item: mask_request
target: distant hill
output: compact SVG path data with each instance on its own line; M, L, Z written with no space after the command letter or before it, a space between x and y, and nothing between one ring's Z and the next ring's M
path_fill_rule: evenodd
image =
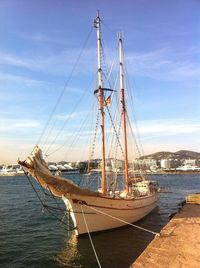
M175 153L166 151L157 152L153 154L143 156L138 159L153 159L157 160L166 159L180 159L178 160L185 159L200 159L200 153L192 151L184 150L179 150L181 151L173 152Z

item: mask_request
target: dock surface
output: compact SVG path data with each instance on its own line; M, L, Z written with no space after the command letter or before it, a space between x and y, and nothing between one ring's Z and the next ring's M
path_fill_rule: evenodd
M170 221L162 230L160 233L160 236L156 236L140 256L136 260L130 267L133 268L139 268L143 267L154 268L199 268L200 266L200 204L194 202L190 202L185 204L182 208Z

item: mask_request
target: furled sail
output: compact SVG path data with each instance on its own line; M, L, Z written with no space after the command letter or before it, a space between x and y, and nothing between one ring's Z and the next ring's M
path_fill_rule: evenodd
M63 195L76 194L86 196L84 195L95 196L101 196L101 194L100 193L91 191L87 189L83 189L78 186L68 179L57 176L52 175L52 174L48 168L48 166L44 159L42 155L42 150L37 146L35 146L32 152L27 158L25 161L19 161L19 164L23 166L24 170L29 174L44 188L51 192L54 196L58 197L62 197Z

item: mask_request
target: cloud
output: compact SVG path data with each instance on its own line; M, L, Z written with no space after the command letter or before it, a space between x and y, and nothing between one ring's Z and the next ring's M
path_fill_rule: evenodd
M60 35L63 33L59 32L59 36L56 37L52 37L41 32L35 32L33 33L16 33L16 34L19 38L23 38L32 42L39 43L39 44L44 43L48 43L49 46L53 44L57 44L64 45L66 46L69 41L69 38L67 41L66 38L61 38Z
M191 119L175 118L177 119L163 119L140 121L138 122L138 126L141 140L145 150L145 153L149 153L164 150L168 150L175 151L181 149L188 149L195 150L195 137L199 136L200 128L200 124L197 120ZM1 147L4 154L0 162L12 162L16 160L19 155L22 159L26 157L33 147L41 130L41 125L39 121L30 119L25 120L23 119L5 118L0 120L0 131L2 132ZM85 148L89 141L89 137L91 136L91 132L88 127L87 129L81 129L69 127L67 131L61 131L58 141L55 142L54 138L58 134L58 130L55 129L49 138L44 149L44 154L49 147L47 154L52 153L52 159L61 160L66 154L66 150L70 151L70 160L85 159L88 153ZM98 153L98 144L101 140L98 131L97 148ZM85 151L85 155L81 157L82 151ZM107 134L111 133L111 129L108 129ZM73 115L78 117L78 114ZM12 136L14 132L15 136ZM192 138L192 144L190 143ZM198 139L196 143L199 143Z
M24 76L16 75L6 73L2 73L1 71L0 76L0 81L4 81L8 82L9 81L14 82L23 83L23 85L28 86L42 86L51 84L49 82L37 79L28 78Z
M17 131L27 131L27 129L35 129L39 127L40 126L40 122L36 120L29 119L15 118L0 118L0 131L3 132L9 133L12 132L16 132L16 134L15 138L18 134Z
M140 140L137 139L137 142L140 148L144 155L147 154L154 153L160 151L170 151L174 152L180 150L186 149L187 150L199 151L198 149L200 145L199 137L200 131L200 121L192 119L174 118L170 118L166 119L160 119L152 120L138 121L138 129L133 132L139 136Z
M44 34L43 33L35 32L36 33L28 34L20 34L20 37L27 39L31 41L37 42L41 43L40 42L44 43L42 42L47 42L51 41L49 42L55 41L55 39L50 38Z
M126 57L128 61L129 65L129 69L131 73L136 75L150 77L157 80L174 81L185 81L185 80L198 78L200 74L200 66L199 62L194 60L196 54L200 55L200 51L195 47L190 47L192 48L188 48L188 51L183 51L185 50L179 51L173 50L169 48L164 48L153 51L142 53L128 53Z
M29 68L33 68L34 66L35 65L33 60L26 58L26 59L18 56L3 52L0 51L0 59L1 65L2 65L19 66Z
M28 155L32 150L34 145L34 143L32 140L28 139L27 140L13 139L4 138L2 142L2 140L0 140L1 153L0 158L0 164L4 163L5 164L15 164L17 163L17 159L20 158L21 160L25 160Z
M82 111L78 111L74 112L76 111L69 113L63 113L55 115L54 118L56 120L62 121L75 119L86 118L87 118L87 122L88 121L90 117L93 113L92 111L88 110L80 110ZM77 128L79 126L78 124Z
M197 79L200 75L200 66L199 61L195 60L200 53L199 49L195 45L186 49L178 50L167 47L163 47L159 49L146 52L136 52L138 53L127 52L125 56L130 74L136 76L149 77L157 80L182 82ZM80 49L71 48L66 50L62 50L57 53L48 51L44 52L40 55L36 55L31 52L28 54L20 56L0 51L0 61L2 65L17 66L17 67L26 68L30 70L35 70L56 75L70 74L76 61L80 54ZM80 58L78 64L73 72L74 76L94 73L94 69L96 65L95 54L95 48L89 48L84 50L84 52ZM111 57L114 51L109 48L106 50L106 54L110 56L107 58L108 62L112 63ZM47 38L37 33L34 38L41 40Z
M54 74L61 75L71 73L76 62L80 54L80 49L70 49L66 50L63 50L57 53L49 52L44 53L40 55L35 53L31 52L27 55L17 55L5 52L0 51L0 59L1 65L5 65L19 67L24 68L35 71L36 70L41 72ZM79 59L79 63L73 72L73 75L77 75L77 71L80 74L85 74L88 72L92 72L92 68L91 63L95 61L94 57L91 55L95 55L95 49L89 49L84 51L84 56Z
M70 114L58 114L54 116L54 119L57 120L62 121L66 121L74 119L77 119L81 114L82 116L82 112L74 112Z
M189 119L176 118L172 119L162 119L150 120L142 121L138 122L139 133L142 134L142 139L155 138L166 136L170 136L186 134L196 133L200 132L200 122L196 121L197 120Z

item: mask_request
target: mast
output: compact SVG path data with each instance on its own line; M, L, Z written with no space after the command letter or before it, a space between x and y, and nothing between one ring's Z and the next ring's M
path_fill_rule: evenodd
M125 173L126 189L126 193L128 193L129 189L129 182L128 165L128 156L127 143L127 139L126 120L126 112L127 114L126 108L124 92L124 66L123 49L121 33L119 33L119 50L120 68L120 99L122 107L123 126L123 131L124 145L125 163Z
M95 26L97 30L97 46L98 66L98 95L99 109L101 112L101 121L102 141L102 193L105 194L106 192L106 183L105 158L105 125L104 102L104 93L103 84L101 62L101 21L99 15L99 10L97 13L97 17L95 21Z

